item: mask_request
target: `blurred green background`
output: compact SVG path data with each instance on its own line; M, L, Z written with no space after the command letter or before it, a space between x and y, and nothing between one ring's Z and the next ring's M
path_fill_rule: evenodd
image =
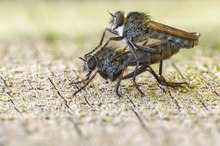
M174 1L176 0L168 1L143 1L139 0L131 1L122 1L118 0L112 1L58 1L25 0L27 1L0 1L0 38L1 48L6 49L5 44L29 44L41 46L43 49L39 51L46 51L52 54L55 59L72 59L89 51L97 45L101 37L103 30L107 27L110 16L107 11L114 13L115 11L120 10L127 12L132 11L143 11L147 12L151 15L153 20L178 28L191 32L197 32L201 34L201 36L198 47L192 49L191 54L187 51L183 51L183 54L178 57L192 57L201 56L213 58L218 60L219 56L219 50L220 44L219 40L220 28L220 15L219 11L220 1ZM23 51L28 50L30 47L22 47Z

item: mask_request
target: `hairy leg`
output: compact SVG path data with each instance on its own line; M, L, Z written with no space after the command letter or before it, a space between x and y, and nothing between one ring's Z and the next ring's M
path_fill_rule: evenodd
M96 75L99 71L97 69L91 76L84 84L84 85L77 90L73 95L75 95L85 88L92 80Z
M86 56L94 52L99 49L102 45L104 40L106 31L110 32L111 33L116 35L117 36L119 35L118 32L109 28L106 28L103 33L100 41L98 45L99 46L94 47L96 48L94 49L90 52L85 55ZM114 39L115 38L123 38L121 37L112 37L112 38L109 39L105 45L106 45L111 41L109 40L114 40ZM115 40L115 41L119 40L117 39Z

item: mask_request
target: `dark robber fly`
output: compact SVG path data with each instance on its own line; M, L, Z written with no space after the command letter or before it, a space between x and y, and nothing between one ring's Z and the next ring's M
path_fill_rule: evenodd
M136 65L134 73L133 80L135 80L135 77L141 60L138 56L137 50L145 51L146 52L156 54L161 54L163 50L153 48L149 46L138 45L140 44L138 43L149 39L154 39L174 44L177 48L191 48L195 46L198 42L198 40L199 36L195 33L191 33L178 29L159 23L151 20L150 16L145 13L137 12L132 12L128 13L126 17L122 11L117 11L114 15L110 13L112 17L111 24L112 24L112 28L106 28L103 33L102 37L98 46L93 50L89 53L87 55L92 53L99 48L102 44L105 36L105 32L108 31L111 33L116 35L118 37L112 37L105 43L107 44L111 41L119 41L123 39L125 39L126 43L129 48L130 51L133 55L136 62ZM159 74L162 74L162 60L160 60L160 67ZM160 58L163 59L163 57Z
M127 48L128 47L123 48L119 48L109 44L104 46L100 49L88 55L85 55L84 58L80 58L84 61L84 70L89 72L86 76L86 79L80 80L82 81L73 82L73 84L77 84L81 83L85 84L75 92L74 95L76 94L86 87L92 80L96 75L97 73L101 75L104 79L108 79L112 81L118 80L116 87L116 92L118 96L120 96L119 91L120 82L125 79L132 78L135 73L135 71L132 72L126 75L124 75L124 71L130 66L136 66L136 61L133 55ZM147 45L147 47L150 47L156 50L163 50L163 51L162 55L158 54L154 54L141 50L137 50L136 53L139 59L140 64L136 71L137 75L143 72L148 71L155 77L158 82L159 83L164 85L171 86L178 84L183 84L181 83L176 83L166 82L162 75L160 76L159 77L149 65L160 62L160 60L168 59L169 58L180 50L181 47L178 46L172 43L164 42L157 42L150 45ZM134 79L133 81L135 86L138 90L139 92L143 93L139 88ZM146 46L146 42L142 45Z

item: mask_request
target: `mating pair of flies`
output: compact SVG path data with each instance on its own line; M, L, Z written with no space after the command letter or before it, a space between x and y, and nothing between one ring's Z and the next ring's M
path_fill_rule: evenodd
M96 75L96 74L100 74L104 79L108 79L112 81L118 80L116 87L116 92L119 97L120 95L119 90L120 82L125 79L132 78L134 85L141 94L144 94L140 89L138 85L135 80L136 76L142 73L147 71L151 73L155 78L159 84L170 86L174 86L182 84L185 84L185 82L176 83L172 82L167 82L162 74L163 60L167 59L178 52L181 48L185 48L189 49L197 45L199 37L196 33L191 33L178 29L156 22L151 20L150 16L145 13L139 12L132 12L128 13L126 17L122 11L118 11L114 14L110 14L112 18L110 22L112 24L111 28L106 28L104 31L101 39L98 46L90 52L83 57L85 58L81 58L84 62L84 70L89 71L85 79L72 83L77 84L82 83L83 85L73 94L75 95L86 87L92 80ZM125 40L127 46L123 47L116 46L111 43L113 41L120 41ZM155 63L160 63L159 68L159 75L149 66ZM115 35L114 37L110 37L107 42L103 45L104 40L106 31L107 31ZM135 70L125 75L124 76L124 71L131 66L135 66ZM153 43L149 43L150 38L155 41Z

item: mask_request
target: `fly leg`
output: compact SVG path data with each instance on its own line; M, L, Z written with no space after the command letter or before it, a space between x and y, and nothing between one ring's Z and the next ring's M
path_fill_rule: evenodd
M181 82L177 83L173 82L167 82L163 76L162 77L157 75L155 71L148 65L145 65L141 66L138 70L138 74L140 74L146 71L148 71L152 74L159 84L167 86L175 87L176 86L181 86L182 84L186 84L186 82ZM133 73L133 72L129 74L124 77L123 79L129 78Z
M131 38L131 42L130 43L127 39L126 41L129 48L132 54L133 54L135 59L137 63L134 71L133 77L133 81L134 85L138 90L139 91L143 94L143 93L139 88L135 80L137 74L137 70L139 66L140 62L136 51L135 52L134 46L139 49L150 53L158 54L162 54L161 52L163 51L151 48L148 48L144 46L137 45L135 41L134 42L133 38ZM144 43L144 44L148 44L146 43L148 42Z
M94 47L96 48L94 49L90 52L85 55L86 56L94 52L99 49L102 45L103 41L104 40L106 31L110 32L111 33L117 35L115 36L119 36L118 32L109 28L106 28L103 33L100 41L98 45L99 46ZM105 44L106 46L109 42L111 38L110 38L106 44Z
M131 41L134 46L139 49L150 53L156 54L160 54L162 59L162 50L161 49L157 50L159 49L150 48L145 46L147 43L145 42L144 41L143 46L137 45L135 41L132 39ZM159 73L162 74L162 70L163 60L160 60L160 66Z
M136 76L148 70L147 67L148 69L148 65L144 65L140 67L136 70L137 71L135 76ZM122 77L121 80L129 79L130 78L134 77L135 71L134 71ZM138 87L140 86L135 86L138 91L143 95L144 95L143 91ZM134 82L136 83L135 80Z
M120 85L124 72L124 70L122 70L122 72L118 80L116 87L116 94L120 97L121 97L121 93L120 95L119 90Z
M76 84L85 83L88 79L89 81L90 76L92 72L89 72L86 76L86 78L79 81L77 81L73 82L73 80L70 84L69 82L69 85Z
M140 89L138 85L135 80L136 78L137 72L139 65L139 59L137 53L134 48L132 44L127 40L128 41L126 41L128 46L134 57L137 63L135 67L135 68L132 79L133 81L133 83L137 90L143 95L145 94L140 90Z
M162 50L161 49L157 50L159 49L155 49L143 46L137 45L135 41L132 39L131 40L132 44L137 48L144 51L155 54L160 54L162 59ZM162 63L163 63L161 59L160 64L160 72L162 75ZM148 43L144 43L144 45L146 44Z
M84 83L90 78L84 78L86 79L82 79L82 80L69 83L69 85L76 84Z
M162 84L161 83L167 86L173 86L173 87L183 84L188 84L185 82L167 82L165 78L163 77L162 72L163 64L163 60L160 60L159 73L160 78L160 82L158 83ZM152 68L151 69L152 71Z
M163 80L165 83L166 81L162 74L163 64L163 60L160 60L159 69L159 75L162 81Z
M131 39L131 43L137 48L146 52L157 54L161 54L162 51L160 50L155 49L146 47L145 46L141 46L137 44L136 43L133 39Z
M165 78L163 77L162 72L163 64L163 60L160 60L159 69L159 75L161 79L162 80L160 81L165 83L166 82L167 83Z
M160 60L159 69L159 75L162 76L162 72L163 64L163 60Z
M125 38L118 36L120 37L110 37L108 41L104 44L102 48L106 47L109 43L109 42L114 41L120 41L124 39ZM99 49L99 47L103 44L99 44L97 47L90 52L85 55L86 56L94 52L98 49Z
M180 86L183 84L188 84L185 82L167 82L165 78L161 75L162 76L158 76L153 69L149 66L148 68L150 69L148 70L155 78L158 82L158 83L162 85L169 86L173 87Z
M124 38L120 36L118 37L110 37L108 41L104 44L102 48L106 47L109 43L111 41L120 41L124 39Z
M91 77L85 82L83 86L78 89L73 95L75 95L85 88L92 80L96 75L99 71L97 69L92 76L91 74Z
M126 48L127 49L129 47L127 46L122 49L122 53L116 56L118 57L113 60L117 60L121 58L121 56L122 56L126 55L124 54L129 52L126 52ZM142 45L142 46L146 46L148 42L148 39L144 41Z
M136 76L146 71L148 71L148 69L146 69L150 66L146 65L144 65L142 66L137 69L137 75ZM134 75L134 71L122 77L122 80L128 79L133 77Z
M158 76L154 70L148 65L144 65L140 67L137 69L137 75L138 75L146 71L148 71L152 74L159 84L167 86L175 87L176 86L181 86L182 84L186 84L186 82L175 83L173 82L167 82L164 77ZM134 73L134 71L124 76L122 79L123 80L133 77Z

